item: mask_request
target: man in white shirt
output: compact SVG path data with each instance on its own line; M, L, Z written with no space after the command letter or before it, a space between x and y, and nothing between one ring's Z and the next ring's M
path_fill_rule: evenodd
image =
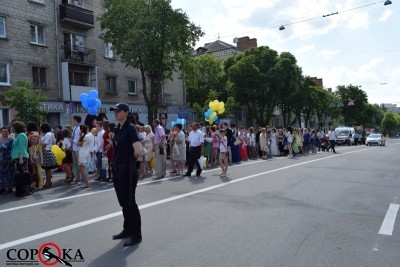
M81 118L82 117L74 115L76 116L73 116L73 125L74 125L72 133L72 148L73 164L74 168L75 180L76 183L80 182L80 174L78 170L78 162L80 146L77 145L80 137L80 130Z
M189 139L189 154L188 169L184 176L189 176L190 178L195 162L197 165L196 176L199 177L202 171L202 167L199 165L198 160L201 156L202 155L204 155L204 135L199 129L199 123L193 123L192 126L192 130L189 134L188 141Z
M327 150L328 153L330 148L331 150L332 148L333 153L336 153L335 148L335 141L337 137L335 131L331 129L330 130L328 133L328 137L330 145L329 146Z
M97 134L95 143L96 163L97 172L99 173L99 177L94 180L105 181L106 179L106 169L103 168L102 163L104 148L103 150L104 145L104 141L103 137L104 133L103 125L101 121L97 121L96 124Z

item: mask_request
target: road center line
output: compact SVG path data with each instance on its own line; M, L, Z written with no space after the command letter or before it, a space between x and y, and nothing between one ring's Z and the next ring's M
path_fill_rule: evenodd
M392 235L395 222L400 205L399 204L395 204L391 203L389 207L386 214L380 229L379 232L379 234L386 235Z
M357 153L366 149L361 150L353 151L341 154L337 154L330 156L299 163L255 174L240 178L216 185L198 190L175 196L164 199L146 204L139 206L139 209L143 209L159 205L194 195L206 192L212 190L230 185L236 183L255 178L256 177L284 170L319 161L341 156L348 154ZM88 220L74 224L52 230L38 234L16 240L6 243L0 244L0 250L2 250L18 245L30 242L39 239L54 235L78 228L84 226L92 224L112 218L119 216L123 213L121 212L116 212L110 214Z

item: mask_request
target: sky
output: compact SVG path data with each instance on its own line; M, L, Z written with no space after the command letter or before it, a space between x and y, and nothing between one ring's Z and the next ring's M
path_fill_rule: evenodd
M258 46L266 46L279 52L290 52L296 57L298 65L303 69L303 75L322 78L325 89L330 87L334 91L338 85L357 85L367 93L369 103L376 104L388 103L400 105L400 33L399 29L400 21L400 0L392 0L392 5L384 5L385 0L289 0L285 1L279 0L172 0L172 6L176 9L182 9L193 23L201 27L205 34L196 45L196 48L219 39L234 46L233 38L246 36L257 39ZM278 30L281 25L285 26L285 30Z

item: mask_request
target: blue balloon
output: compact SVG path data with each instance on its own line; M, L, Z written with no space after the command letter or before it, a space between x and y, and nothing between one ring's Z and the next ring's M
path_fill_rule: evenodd
M82 101L82 105L84 108L88 108L88 99L87 98Z
M174 127L177 122L175 121L171 121L170 125L171 123L171 127Z
M97 113L97 108L95 107L88 107L88 113L91 115L96 115Z
M80 96L80 101L83 102L87 100L88 98L88 94L84 93L83 92Z
M97 99L98 97L98 91L96 90L90 90L88 95L89 97Z
M96 99L96 103L95 106L96 108L100 108L102 103L101 102L99 99Z
M88 107L95 107L96 105L96 99L94 98L89 98L87 102L88 103Z
M213 117L213 121L216 122L218 120L218 116L217 115Z

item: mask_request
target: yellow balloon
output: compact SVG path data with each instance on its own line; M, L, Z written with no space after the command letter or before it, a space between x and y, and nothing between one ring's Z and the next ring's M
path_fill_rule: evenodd
M222 102L219 102L219 109L222 108L224 108L224 102L220 101Z
M219 101L217 100L215 100L211 102L210 103L209 105L211 110L216 111L217 111L219 106Z
M56 160L58 165L62 165L62 161L65 157L66 155L64 151L57 145L53 145L51 148L51 150L55 156Z
M221 114L225 112L225 108L222 106L223 107L220 106L218 110L218 114Z

